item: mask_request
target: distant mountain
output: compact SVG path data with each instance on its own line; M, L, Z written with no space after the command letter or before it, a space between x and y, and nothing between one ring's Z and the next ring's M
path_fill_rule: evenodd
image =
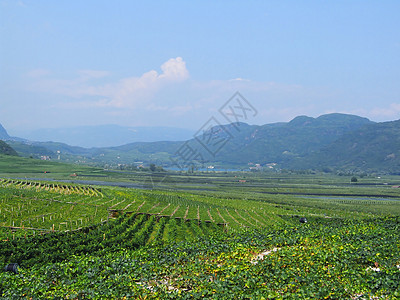
M287 123L268 124L260 126L240 126L238 130L229 129L225 130L234 134L234 138L228 143L214 156L209 155L203 151L203 154L209 161L214 162L222 161L230 165L243 165L251 162L263 164L270 163L278 163L284 165L288 165L293 159L302 157L310 153L317 151L333 142L344 134L358 129L368 124L374 124L369 120L358 116L335 113L321 116L317 118L313 118L305 116L300 116ZM216 132L213 140L221 139L219 135L224 135L224 132L220 133ZM197 141L192 140L193 146Z
M6 155L17 156L18 156L17 152L11 147L6 143L4 141L0 140L0 154Z
M70 145L88 148L95 147L112 147L126 144L136 142L174 141L183 141L191 138L193 134L192 130L179 128L161 127L126 127L115 125L100 125L98 126L83 126L67 128L45 129L36 130L24 133L24 137L28 139L28 140L44 142L51 141L64 143Z
M92 153L98 148L87 148L72 146L63 143L51 142L43 142L21 141L11 140L6 142L15 149L19 155L26 157L40 158L44 158L54 160L59 160L65 162L69 162L76 163L85 161L92 156Z
M236 123L212 127L204 132L196 132L189 140L177 141L135 142L113 147L84 148L56 142L7 141L21 155L34 157L47 156L57 160L80 163L86 163L108 167L132 168L137 165L153 163L171 167L175 161L187 167L193 159L203 162L203 166L213 165L217 167L248 168L249 164L258 164L263 165L276 163L276 168L297 169L340 170L355 172L380 172L400 174L400 120L391 122L377 123L358 116L334 113L325 115L315 118L304 116L299 116L290 121L263 125L259 126L242 123Z
M0 140L8 140L10 137L4 127L0 124Z
M245 166L249 163L265 164L270 163L277 163L285 167L290 167L292 163L311 153L316 152L333 142L346 133L356 130L366 125L374 123L365 118L343 114L330 114L314 118L303 116L298 117L287 123L276 123L259 126L242 123L219 126L214 127L205 132L199 132L196 137L185 142L168 142L134 143L112 148L102 148L93 153L92 159L96 161L105 161L124 164L137 160L162 164L171 164L172 159L184 163L191 153L196 153L198 160L202 160L206 163L234 166Z
M317 152L305 157L302 161L293 165L296 167L311 168L323 168L328 166L335 168L357 171L366 171L371 172L384 170L389 173L393 173L400 174L400 120L395 121L372 124L363 127L355 131L345 134L332 143L323 148Z

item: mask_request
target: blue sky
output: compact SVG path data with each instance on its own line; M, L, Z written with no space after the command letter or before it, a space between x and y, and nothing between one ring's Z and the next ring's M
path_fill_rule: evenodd
M81 125L115 124L127 126L167 126L198 129L211 117L218 115L218 109L238 90L257 110L257 115L247 121L252 124L262 124L289 120L298 115L318 116L329 112L340 112L361 115L376 121L400 119L400 32L400 1L122 1L84 1L0 0L0 123L12 134L19 134L37 128L71 127Z

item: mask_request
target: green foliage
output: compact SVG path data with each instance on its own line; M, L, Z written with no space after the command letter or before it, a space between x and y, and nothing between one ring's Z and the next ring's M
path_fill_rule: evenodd
M177 182L174 190L145 190L89 186L67 183L12 179L0 179L0 262L0 266L17 262L20 266L20 274L0 272L0 298L52 299L57 298L77 299L82 298L97 299L112 298L183 299L341 299L378 297L392 299L398 298L400 290L400 205L398 190L382 184L378 186L377 181L398 183L398 177L377 178L364 177L361 183L352 186L348 176L286 175L272 176L239 173L225 174L174 175ZM308 221L305 225L299 222L300 216L306 216ZM140 180L135 173L131 179ZM13 223L21 229L11 228ZM246 182L238 182L245 176Z
M18 156L17 152L10 146L6 143L4 141L0 140L0 155L5 155Z
M74 173L92 173L96 174L99 170L98 168L94 168L80 165L69 164L52 161L47 161L36 159L20 157L16 156L0 155L0 174L4 175L9 176L13 174L23 177L29 176L34 177L41 177L48 178L61 177L71 179L70 175ZM49 176L50 172L52 174Z
M324 148L317 152L310 155L304 163L304 166L319 167L329 166L341 169L357 172L363 171L371 173L374 172L381 172L399 174L400 170L400 155L399 151L400 147L400 121L393 121L391 122L386 122L369 125L357 130L344 135L328 147Z
M400 222L398 218L379 218L355 222L351 220L312 218L308 224L284 226L265 230L244 231L236 234L225 234L218 230L213 234L190 241L174 242L159 246L143 247L136 249L107 246L99 252L76 255L67 255L68 259L53 263L46 262L45 258L63 257L63 252L55 250L44 250L41 260L29 266L21 267L19 275L0 273L0 296L7 298L15 297L36 298L90 298L95 299L132 297L137 298L146 296L151 299L250 299L264 298L293 299L341 299L379 297L387 299L398 298L400 290L400 272L398 268L400 253L399 235ZM272 248L262 258L257 255ZM50 237L41 237L43 242ZM80 242L79 235L74 237ZM67 235L57 237L65 239Z

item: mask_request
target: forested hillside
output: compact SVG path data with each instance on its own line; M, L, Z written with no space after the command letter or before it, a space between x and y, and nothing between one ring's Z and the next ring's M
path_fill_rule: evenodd
M6 143L4 141L0 140L0 154L7 155L12 155L16 156L18 155L16 151Z

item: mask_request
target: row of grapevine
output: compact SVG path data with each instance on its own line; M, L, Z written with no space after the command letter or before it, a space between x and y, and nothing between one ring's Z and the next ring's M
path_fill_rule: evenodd
M213 223L199 222L194 220L186 221L182 219L178 219L165 217L158 218L154 215L140 214L133 214L129 216L125 215L115 220L87 227L77 231L61 232L50 232L44 235L28 236L20 236L14 239L9 239L1 241L0 257L2 258L4 263L10 260L17 262L22 266L32 265L39 262L55 262L63 260L72 255L79 255L92 254L109 249L108 251L124 249L135 249L147 245L159 245L179 241L186 241L193 240L201 235L207 235L213 232L222 232L222 227L218 226Z
M0 183L3 187L0 191L0 226L7 227L14 231L18 228L24 228L36 229L40 231L69 231L99 223L109 219L117 217L127 212L134 213L143 213L159 216L166 216L188 220L206 221L218 224L224 224L231 230L269 226L273 224L286 222L277 215L266 210L262 207L247 209L242 208L242 204L229 198L225 200L211 195L195 195L187 193L177 192L134 190L134 189L105 188L101 190L89 186L71 185L65 185L57 183L46 184L38 182L8 179L1 179ZM56 192L58 188L70 191L70 194ZM87 195L85 191L93 191L97 196ZM165 229L171 231L173 227L166 224ZM37 186L46 188L36 191ZM282 209L273 208L281 213ZM27 231L21 233L24 237ZM4 238L11 238L9 234Z
M13 186L11 187L16 187L22 189L32 189L36 191L42 190L69 195L73 194L84 195L94 197L102 197L103 195L100 189L90 186L70 185L55 183L39 182L22 180L6 179L0 179L0 186L8 187Z
M74 191L81 191L81 194L70 194L56 193L52 189L56 189L58 185L51 186L51 190L41 189L37 191L36 187L41 183L14 180L8 179L2 179L0 183L0 226L4 228L0 234L0 238L5 239L20 235L33 234L45 231L69 231L99 223L107 219L107 208L98 205L86 203L86 199L104 199L99 195L95 197L84 194L95 192L97 194L97 190L84 186L78 186L74 187ZM24 231L19 233L19 228Z

